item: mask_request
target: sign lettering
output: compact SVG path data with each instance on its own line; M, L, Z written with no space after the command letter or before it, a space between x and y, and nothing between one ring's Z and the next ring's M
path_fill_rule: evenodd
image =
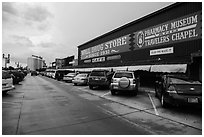
M164 48L160 49L150 50L150 56L157 55L166 54L170 54L174 52L173 49L173 47L169 47L171 48Z
M129 39L128 35L122 37L103 43L98 45L82 50L81 51L81 60L92 58L98 57L101 56L109 55L123 52L130 51L129 47L127 46L129 43Z
M194 13L171 21L148 28L144 30L138 31L140 32L135 32L135 49L133 50L137 50L139 48L147 48L151 46L155 46L168 44L177 42L182 41L186 41L194 39L198 39L201 38L201 32L202 34L201 27L202 24L201 19L201 11Z

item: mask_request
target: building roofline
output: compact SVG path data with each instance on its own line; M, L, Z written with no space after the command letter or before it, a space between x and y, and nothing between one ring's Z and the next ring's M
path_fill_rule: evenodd
M155 15L167 10L168 10L177 6L185 2L177 2L175 3L174 3L165 7L154 12L144 16L138 19L124 25L122 25L122 26L115 29L104 34L93 39L82 44L78 46L77 47L79 48L84 45L92 42L102 38L103 37L104 37L118 31L134 24L142 21L153 16L155 16Z

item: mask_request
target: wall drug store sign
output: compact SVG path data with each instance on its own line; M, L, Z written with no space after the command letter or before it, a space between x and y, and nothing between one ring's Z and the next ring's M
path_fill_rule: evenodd
M180 18L157 25L140 31L134 33L135 35L135 42L136 44L134 45L135 49L133 50L136 50L142 48L147 48L153 46L157 46L161 45L170 44L178 42L188 41L190 40L197 39L201 38L201 34L202 32L201 28L202 24L201 20L202 18L201 11L185 16L184 16Z
M128 46L130 42L129 43L129 39L130 39L128 35L127 35L118 38L101 44L88 48L81 50L80 55L81 60L84 60L84 63L88 63L93 62L93 63L98 62L103 62L105 61L105 57L103 56L109 55L116 54L128 51L130 51L129 46Z

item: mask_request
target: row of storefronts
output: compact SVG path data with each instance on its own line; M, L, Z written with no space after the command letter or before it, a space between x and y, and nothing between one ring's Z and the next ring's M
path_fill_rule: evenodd
M202 81L202 2L196 2L186 3L175 3L171 5L146 16L129 23L123 26L78 46L78 68L94 68L98 67L103 68L135 68L135 70L145 70L151 72L181 72L185 73L194 79ZM148 65L150 69L146 69Z

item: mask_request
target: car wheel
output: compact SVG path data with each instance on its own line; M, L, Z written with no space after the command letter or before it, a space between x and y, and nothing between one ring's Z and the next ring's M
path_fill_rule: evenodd
M77 83L74 83L75 86L77 86Z
M93 89L93 86L91 85L88 86L90 87L88 88Z
M164 98L164 95L162 93L161 100L161 104L163 108L165 108L169 105L165 102Z
M111 94L114 95L116 95L116 91L112 90L111 89Z

